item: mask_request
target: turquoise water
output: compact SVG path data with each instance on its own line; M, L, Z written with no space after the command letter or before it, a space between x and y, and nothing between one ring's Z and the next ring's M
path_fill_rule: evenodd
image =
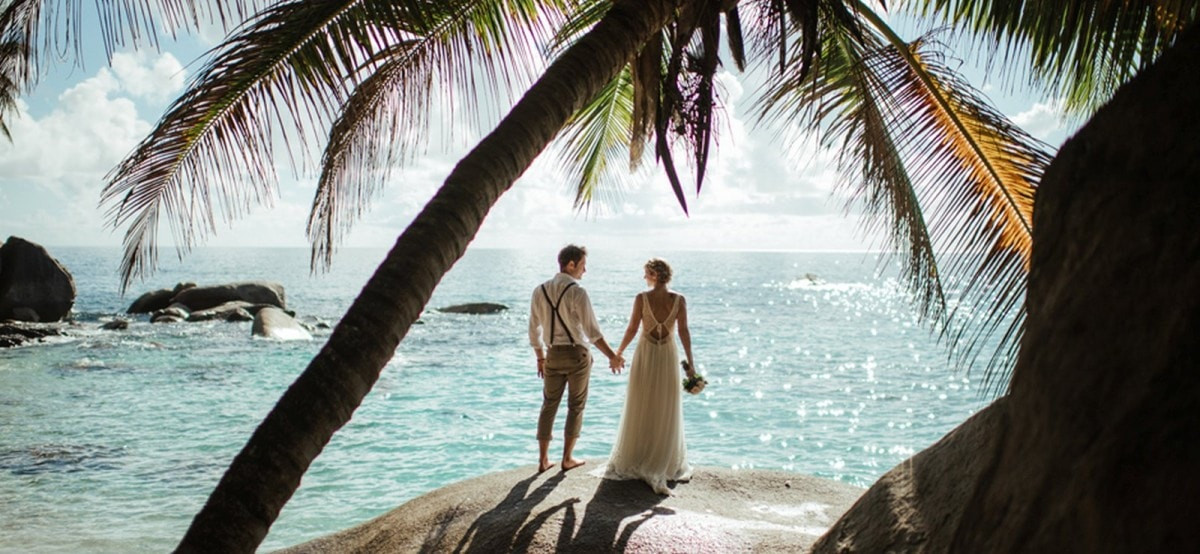
M310 276L306 249L203 249L165 267L123 299L117 294L116 249L51 249L75 277L78 290L75 337L0 351L0 552L154 552L172 549L252 430L325 341L327 330L308 343L251 339L248 323L149 324L140 319L124 332L100 331L99 323L120 313L139 292L187 280L207 284L246 279L271 279L286 285L289 306L300 315L336 322L385 252L353 249L341 254L332 273ZM608 339L618 342L641 282L643 261L652 254L666 257L676 269L674 288L688 296L696 361L711 384L701 395L684 397L689 456L696 465L785 470L867 486L893 466L938 439L988 402L973 380L949 368L945 351L917 321L893 273L870 254L796 253L592 252L584 281ZM264 550L290 545L360 523L436 487L482 474L536 462L535 422L540 404L540 386L526 338L527 304L532 287L555 272L554 253L472 249L442 281L427 309L473 301L501 302L513 308L498 315L474 316L427 312L411 331L363 404L315 462L262 545ZM579 456L605 458L614 438L626 378L595 368Z

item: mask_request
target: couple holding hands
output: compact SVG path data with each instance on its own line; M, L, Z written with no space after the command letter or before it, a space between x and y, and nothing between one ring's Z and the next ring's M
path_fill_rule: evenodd
M674 339L676 331L686 355L688 379L696 380L687 320L687 305L682 295L667 289L672 273L668 263L655 257L644 264L645 279L650 289L635 295L632 314L619 348L614 352L603 337L586 291L578 283L586 271L587 253L583 247L568 244L558 255L559 273L533 290L529 322L529 339L537 358L537 373L543 380L543 401L537 428L540 473L552 467L548 454L554 420L565 388L569 399L561 467L565 472L586 463L571 456L582 425L582 415L586 404L592 359L587 343L591 343L609 359L609 367L615 375L625 367L624 350L642 330L633 356L626 399L616 438L603 477L615 479L642 479L660 494L669 495L668 481L687 481L693 472L687 461L683 426L679 356Z

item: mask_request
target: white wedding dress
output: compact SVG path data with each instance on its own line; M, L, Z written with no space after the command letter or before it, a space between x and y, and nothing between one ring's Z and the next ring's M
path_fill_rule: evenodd
M681 398L681 373L675 339L675 325L681 297L677 294L668 315L661 322L656 319L643 292L642 330L634 354L623 412L614 445L603 477L611 479L642 479L658 494L670 495L667 481L688 481L693 470L687 461Z

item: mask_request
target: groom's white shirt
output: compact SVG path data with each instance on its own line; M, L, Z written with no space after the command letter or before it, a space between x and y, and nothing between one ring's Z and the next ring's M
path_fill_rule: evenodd
M577 344L595 343L603 338L587 292L580 285L576 284L563 295L559 308L559 314L566 323ZM570 345L570 340L563 328L562 322L555 322L554 337L550 336L550 325L553 312L540 287L534 288L530 304L529 331L530 346L543 349L543 345ZM544 284L547 293L552 301L557 302L562 291L571 283L577 283L575 279L566 273L560 272Z

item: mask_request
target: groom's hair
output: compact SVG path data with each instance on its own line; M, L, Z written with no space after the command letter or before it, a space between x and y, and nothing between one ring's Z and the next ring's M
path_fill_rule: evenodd
M560 270L565 270L567 265L571 262L580 262L587 254L586 248L572 244L570 244L561 249L558 255L558 261Z

